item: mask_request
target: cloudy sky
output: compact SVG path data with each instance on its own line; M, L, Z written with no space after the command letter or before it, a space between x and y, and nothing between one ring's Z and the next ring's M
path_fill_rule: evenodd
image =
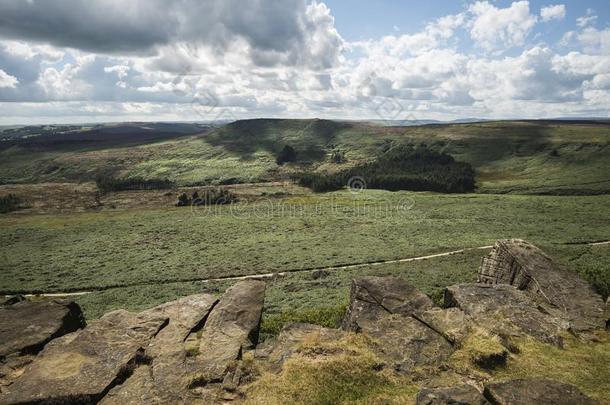
M144 120L209 120L254 117L311 117L357 119L382 119L531 118L578 116L610 117L610 8L607 0L534 1L380 0L105 0L0 0L0 124L17 124Z

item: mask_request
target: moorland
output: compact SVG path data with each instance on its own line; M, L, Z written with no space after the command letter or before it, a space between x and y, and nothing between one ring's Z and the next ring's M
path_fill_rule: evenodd
M499 121L395 127L367 123L318 120L260 120L239 121L225 125L131 123L114 125L11 128L0 133L0 197L12 196L6 213L0 215L0 293L73 294L91 320L114 308L142 309L202 290L220 294L240 276L281 273L270 277L262 324L263 336L275 335L283 324L296 320L335 326L344 311L351 278L360 275L392 275L405 279L439 302L444 286L474 280L480 259L498 238L524 238L546 250L563 266L582 275L605 299L610 291L609 259L610 219L610 171L610 127L606 121ZM354 175L362 167L402 147L447 157L473 168L475 187L471 192L391 191L367 187L366 175L358 188L316 193L298 182L304 173L310 176ZM236 196L232 204L176 207L178 197L220 188ZM278 156L287 145L296 153L289 161L278 162ZM422 260L400 260L459 251Z

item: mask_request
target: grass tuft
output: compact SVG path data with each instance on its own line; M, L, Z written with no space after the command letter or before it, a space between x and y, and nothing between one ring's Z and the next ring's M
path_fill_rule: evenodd
M400 404L413 402L418 389L408 378L395 376L390 370L379 369L380 361L370 348L370 343L363 335L350 335L333 343L320 343L314 339L304 343L300 352L285 363L280 374L263 373L260 379L250 386L247 393L246 404L316 404L377 403Z

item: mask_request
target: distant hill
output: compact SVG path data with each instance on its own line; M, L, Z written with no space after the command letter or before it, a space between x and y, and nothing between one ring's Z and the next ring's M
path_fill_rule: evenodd
M121 144L140 143L164 138L201 133L209 127L197 124L161 123L122 123L120 124L101 124L90 126L60 125L42 126L30 126L0 129L0 148L4 149L14 146L30 147L37 146L44 146L52 149L65 146L79 146L79 144L99 144L104 143Z
M495 193L582 194L610 193L610 174L606 165L610 158L610 126L607 122L591 120L495 121L406 126L383 126L376 123L321 120L254 119L238 121L214 129L198 124L148 124L136 123L57 131L47 128L45 133L19 140L11 139L0 142L0 183L20 183L70 181L90 181L100 172L152 179L166 178L183 185L209 183L274 181L288 178L296 171L306 169L321 173L342 170L373 159L385 150L399 144L424 145L432 149L447 153L475 168L478 191ZM293 147L298 153L298 162L280 166L275 163L276 155L286 145ZM331 158L338 153L346 158L338 164ZM25 131L22 127L10 131Z

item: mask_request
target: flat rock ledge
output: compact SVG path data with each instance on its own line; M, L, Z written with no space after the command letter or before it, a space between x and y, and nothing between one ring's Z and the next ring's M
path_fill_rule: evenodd
M237 282L218 299L208 294L192 295L137 313L121 310L111 312L86 326L79 307L74 302L9 300L0 306L0 404L215 404L244 399L244 386L253 380L242 357L247 353L272 373L280 372L286 361L300 352L306 342L332 343L354 333L369 336L381 363L375 366L408 377L424 387L417 396L417 404L595 404L576 387L546 379L516 380L490 383L475 376L459 374L447 369L447 360L473 336L481 332L499 342L494 351L470 360L479 367L491 369L506 360L509 352L518 352L511 342L514 337L529 337L561 347L563 334L569 332L585 339L594 331L605 328L607 320L606 303L575 275L558 268L541 250L522 240L499 241L482 263L478 282L448 286L445 291L443 308L435 306L431 299L403 280L391 277L361 277L352 281L349 305L339 329L301 323L286 325L278 336L259 344L258 335L266 288L264 281L248 280ZM450 387L438 387L430 376L448 371L460 384Z

